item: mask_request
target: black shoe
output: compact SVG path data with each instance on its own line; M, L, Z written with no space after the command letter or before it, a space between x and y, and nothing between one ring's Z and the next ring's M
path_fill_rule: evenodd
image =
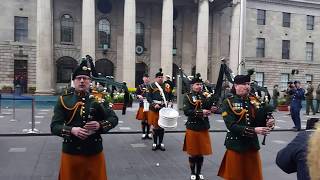
M152 150L155 151L158 149L156 144L152 144Z
M164 151L166 150L163 143L157 145L157 149L161 149L159 150Z

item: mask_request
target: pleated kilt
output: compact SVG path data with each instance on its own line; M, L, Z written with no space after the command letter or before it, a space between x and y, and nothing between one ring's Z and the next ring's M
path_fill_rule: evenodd
M186 151L189 155L193 156L200 155L208 155L212 154L211 142L208 130L196 131L188 129L187 128L185 135L184 143L183 147L183 151Z
M148 123L149 125L153 125L155 127L159 127L158 123L159 117L159 112L155 112L151 110L149 110L148 113Z
M143 109L143 107L139 107L139 108L136 115L136 119L139 120L147 120L148 118L148 112L144 112Z
M263 179L262 172L262 168L261 161L259 153L259 151L254 149L252 149L245 152L240 153L232 150L228 150L226 151L219 170L218 175L226 180L261 180Z
M93 155L76 155L64 153L62 152L60 169L59 176L59 180L107 180L107 176L106 169L104 154L103 152Z

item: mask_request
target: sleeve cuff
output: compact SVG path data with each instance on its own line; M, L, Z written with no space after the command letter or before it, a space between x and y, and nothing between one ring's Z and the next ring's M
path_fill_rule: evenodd
M71 135L71 131L72 127L68 126L64 126L61 131L61 136L64 137L70 137Z
M254 127L245 127L245 128L242 135L245 136L249 137L253 137L256 133L255 132Z

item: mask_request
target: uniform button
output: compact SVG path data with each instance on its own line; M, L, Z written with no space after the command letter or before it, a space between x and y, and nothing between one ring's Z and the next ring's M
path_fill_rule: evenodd
M85 100L85 98L82 98L82 100Z

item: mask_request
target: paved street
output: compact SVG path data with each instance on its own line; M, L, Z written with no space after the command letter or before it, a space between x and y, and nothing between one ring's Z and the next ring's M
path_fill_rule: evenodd
M109 180L160 180L164 179L173 180L185 180L189 179L189 172L187 155L181 151L183 143L184 134L180 132L168 132L165 136L165 143L167 151L163 152L157 151L155 152L151 151L152 140L141 140L141 135L136 133L140 128L139 122L135 120L135 114L138 104L135 103L132 108L129 108L125 116L121 115L120 111L116 111L120 119L119 124L116 128L112 130L112 134L104 135L104 151L107 161L107 168ZM57 179L58 174L61 149L61 138L53 136L33 136L29 137L7 136L0 136L0 150L1 154L0 169L0 179L13 180L52 180ZM290 180L295 179L295 174L288 175L281 171L274 163L276 154L278 150L285 146L296 134L296 132L288 131L274 131L267 139L267 145L260 150L263 163L263 172L266 180ZM31 109L16 109L14 118L12 109L6 108L2 108L0 116L0 132L2 135L15 134L25 134L31 127ZM224 143L225 132L212 132L211 137L214 154L205 158L203 173L209 180L220 179L216 175L225 150ZM51 120L52 113L52 109L37 109L35 115L35 128L42 133L49 133L49 124ZM291 119L287 114L289 112L276 112L275 115L277 122L276 130L290 129L293 125ZM220 115L214 115L211 119L211 130L225 130L225 125ZM186 117L181 115L178 126L175 130L185 130L184 123ZM302 116L302 122L304 128L307 116ZM157 162L161 165L159 167L155 166Z

